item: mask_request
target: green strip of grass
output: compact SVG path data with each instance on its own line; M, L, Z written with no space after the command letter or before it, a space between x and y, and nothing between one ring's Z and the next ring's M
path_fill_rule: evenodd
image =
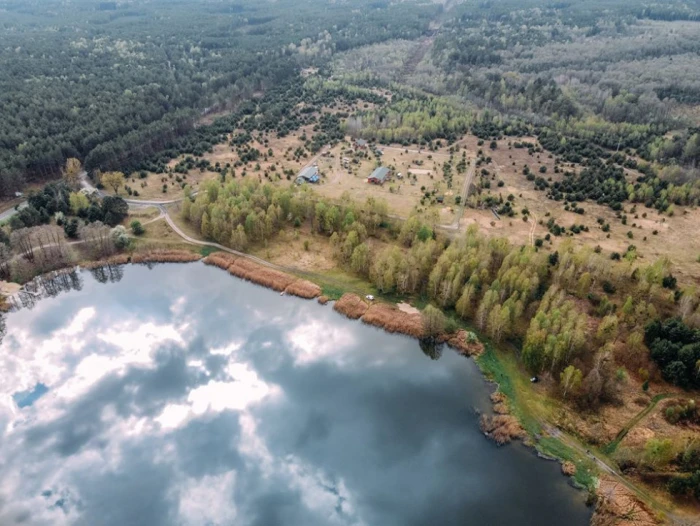
M549 436L543 436L543 430L539 420L532 412L529 405L530 397L537 396L529 386L529 380L518 367L517 358L506 351L498 350L487 340L482 340L485 347L484 353L477 359L477 363L486 377L498 383L500 391L508 397L511 412L519 421L533 442L536 449L544 455L572 462L576 467L576 473L573 479L577 485L590 491L595 490L597 469L594 461L567 445L560 438Z
M199 252L203 257L207 257L208 256L212 253L221 251L217 248L216 247L210 246L207 245L202 247Z
M576 467L576 472L573 478L576 484L580 487L585 488L591 491L595 488L596 480L597 468L593 460L587 457L583 456L577 451L571 448L555 437L541 437L537 443L537 449L543 454L572 462Z

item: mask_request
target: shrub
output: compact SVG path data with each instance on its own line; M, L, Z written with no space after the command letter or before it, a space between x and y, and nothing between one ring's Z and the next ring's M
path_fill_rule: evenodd
M136 220L133 220L130 224L130 226L131 230L134 235L138 236L142 235L145 231L145 230L140 221Z

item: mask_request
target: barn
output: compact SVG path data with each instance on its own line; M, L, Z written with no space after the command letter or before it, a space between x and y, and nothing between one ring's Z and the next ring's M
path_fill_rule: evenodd
M368 178L368 182L381 185L389 178L390 172L389 168L383 167L377 167Z
M313 183L318 183L320 178L317 166L312 166L306 168L302 170L296 179L296 184Z

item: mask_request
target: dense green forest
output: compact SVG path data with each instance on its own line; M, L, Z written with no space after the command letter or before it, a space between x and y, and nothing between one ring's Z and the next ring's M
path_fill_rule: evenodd
M171 141L191 131L201 115L237 107L242 102L263 94L271 87L297 76L301 66L321 62L332 53L393 38L415 38L427 30L428 23L440 9L437 5L395 4L360 0L349 5L312 1L280 1L273 6L248 0L238 2L190 1L108 2L81 0L69 3L47 0L0 1L0 105L3 117L0 126L0 195L7 195L22 188L26 182L56 176L68 157L80 158L88 170L133 168L139 161L162 150Z

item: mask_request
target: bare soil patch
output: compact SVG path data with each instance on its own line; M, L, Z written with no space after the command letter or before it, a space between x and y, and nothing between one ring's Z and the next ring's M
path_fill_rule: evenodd
M420 314L420 311L416 308L407 303L403 302L401 302L396 305L399 310L407 314Z

